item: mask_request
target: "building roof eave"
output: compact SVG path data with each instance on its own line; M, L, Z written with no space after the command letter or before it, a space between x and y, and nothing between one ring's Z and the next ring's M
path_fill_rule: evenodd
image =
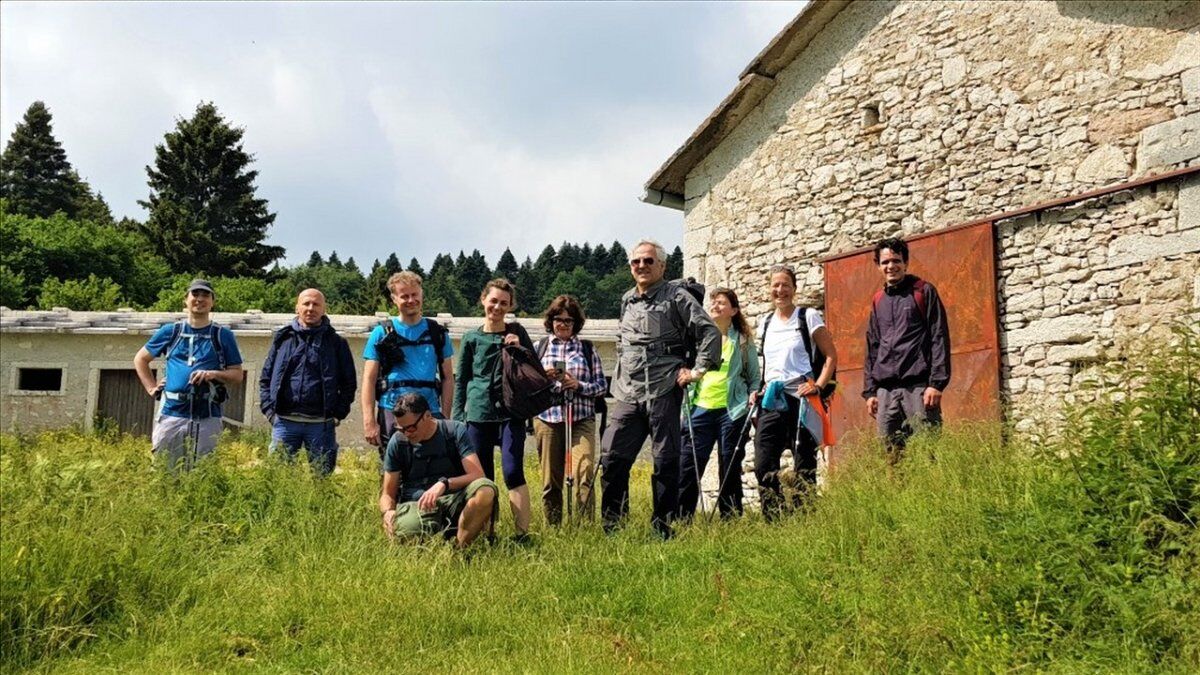
M737 85L733 90L655 173L644 185L651 194L662 193L686 200L685 183L688 173L725 139L774 87L776 75L790 64L812 40L851 0L812 0L755 58L742 72Z

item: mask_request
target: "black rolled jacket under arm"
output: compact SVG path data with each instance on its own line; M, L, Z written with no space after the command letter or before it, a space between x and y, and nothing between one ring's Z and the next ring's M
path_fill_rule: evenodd
M335 346L335 352L337 367L337 382L336 405L333 410L335 418L340 421L345 419L349 414L352 405L357 394L357 369L347 340L338 334Z
M677 293L677 306L686 319L688 330L697 348L696 367L708 370L715 370L721 366L722 336L720 330L704 308L688 291L681 289Z
M951 373L949 327L946 312L935 287L927 281L924 286L925 313L922 317L912 290L917 277L910 275L894 287L885 287L883 295L872 309L868 324L863 398L875 396L878 388L926 385L943 391L950 383Z

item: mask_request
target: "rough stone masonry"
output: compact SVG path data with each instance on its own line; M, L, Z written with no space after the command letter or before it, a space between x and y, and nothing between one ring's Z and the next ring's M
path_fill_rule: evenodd
M798 266L801 303L823 307L823 275L817 258L865 246L885 236L916 234L1162 172L1200 164L1200 2L852 2L828 23L776 78L772 90L723 141L687 174L685 196L685 271L710 285L725 284L740 292L751 316L767 311L765 273L771 265L785 262ZM1119 356L1130 340L1165 330L1172 318L1200 314L1200 183L1193 176L995 223L1002 393L1018 420L1057 404L1106 361Z

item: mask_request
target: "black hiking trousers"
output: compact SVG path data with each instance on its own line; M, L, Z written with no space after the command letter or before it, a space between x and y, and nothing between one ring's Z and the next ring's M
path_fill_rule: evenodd
M780 471L782 453L790 448L793 452L793 463L798 484L788 486L794 504L802 497L802 492L810 491L815 487L817 467L817 443L807 431L798 429L799 400L790 395L785 397L789 408L785 411L760 410L755 437L755 472L758 483L761 507L764 518L771 520L778 516L785 503L784 487L781 482Z
M651 440L653 467L651 478L652 498L651 525L655 532L666 539L672 535L670 524L677 509L680 477L680 457L681 439L680 414L683 392L682 388L674 388L670 394L635 404L616 401L610 412L610 422L603 439L603 451L601 457L601 516L605 531L613 531L628 513L630 470L648 436Z

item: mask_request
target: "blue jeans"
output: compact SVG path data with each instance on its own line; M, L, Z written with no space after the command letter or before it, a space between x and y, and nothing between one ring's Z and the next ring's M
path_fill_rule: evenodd
M683 422L683 439L680 461L680 478L678 518L683 519L692 517L696 511L700 493L698 476L702 476L709 460L714 443L718 448L718 465L719 481L718 508L723 517L741 515L743 511L742 502L743 497L741 464L745 456L745 441L741 438L745 416L735 420L730 418L726 409L708 409L696 407L692 410L690 434L685 418Z
M526 485L526 480L523 469L523 463L525 436L525 420L510 419L502 422L467 422L468 436L480 459L486 477L494 481L494 447L500 445L502 470L505 486L510 490Z
M290 460L294 459L302 445L307 450L309 461L315 471L320 475L327 475L332 472L336 463L338 448L335 423L331 421L309 423L292 421L277 417L273 425L271 451L273 453L282 450Z

